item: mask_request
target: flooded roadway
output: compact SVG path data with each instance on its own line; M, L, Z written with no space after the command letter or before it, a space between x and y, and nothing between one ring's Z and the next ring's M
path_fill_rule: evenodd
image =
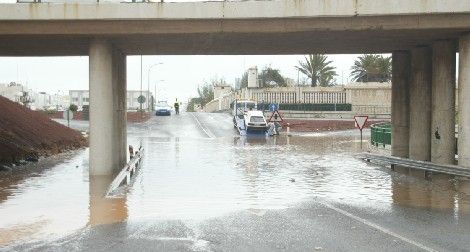
M0 178L0 247L6 250L103 250L256 251L288 250L301 251L323 250L328 251L346 250L445 251L466 251L470 246L470 181L443 176L433 176L432 180L425 180L419 176L395 173L386 168L365 163L355 158L354 154L361 151L359 135L354 131L301 134L290 137L280 136L273 138L247 138L238 136L233 128L230 116L222 114L184 113L178 116L152 118L148 123L128 125L128 143L136 146L141 143L145 149L145 158L142 168L132 182L132 186L110 199L104 198L103 194L111 179L104 177L88 178L87 149L41 161L37 167L25 168L13 174L3 174Z

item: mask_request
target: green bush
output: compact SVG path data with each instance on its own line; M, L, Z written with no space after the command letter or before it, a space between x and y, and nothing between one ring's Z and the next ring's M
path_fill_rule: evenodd
M74 104L72 104L69 106L69 110L73 112L77 112L78 108L78 106Z

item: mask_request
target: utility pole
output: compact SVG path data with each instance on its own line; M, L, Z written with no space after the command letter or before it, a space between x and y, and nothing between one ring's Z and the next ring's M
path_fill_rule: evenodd
M154 64L149 67L148 70L148 77L147 75L148 83L148 87L147 92L148 92L147 94L150 98L150 72L152 68L162 64L164 63L161 62ZM149 98L147 102L148 106L148 110L150 111L150 100ZM156 95L156 83L155 85L155 89L154 98ZM153 104L153 101L152 102Z

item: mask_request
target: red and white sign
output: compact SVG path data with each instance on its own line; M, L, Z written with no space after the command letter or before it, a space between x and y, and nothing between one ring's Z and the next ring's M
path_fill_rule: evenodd
M368 116L354 116L355 123L355 127L360 129L361 130L363 129L368 119Z
M279 110L275 110L272 114L270 118L269 119L270 122L282 122L283 120L279 112L277 111Z

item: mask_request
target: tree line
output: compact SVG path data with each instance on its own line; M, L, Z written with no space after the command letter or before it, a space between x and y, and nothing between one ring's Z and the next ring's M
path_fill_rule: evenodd
M295 68L306 77L309 82L302 81L299 85L307 85L314 87L319 86L324 87L336 85L335 77L338 76L336 69L332 64L327 55L321 54L311 54L304 57L304 59L300 60ZM391 79L392 66L391 57L386 57L382 55L370 54L366 54L357 58L351 68L351 79L355 82L389 82ZM269 66L265 66L261 71L258 76L260 87L278 86L282 87L287 86L287 78L282 75L279 69L275 69ZM248 84L248 74L246 71L239 80L238 88L245 88Z

